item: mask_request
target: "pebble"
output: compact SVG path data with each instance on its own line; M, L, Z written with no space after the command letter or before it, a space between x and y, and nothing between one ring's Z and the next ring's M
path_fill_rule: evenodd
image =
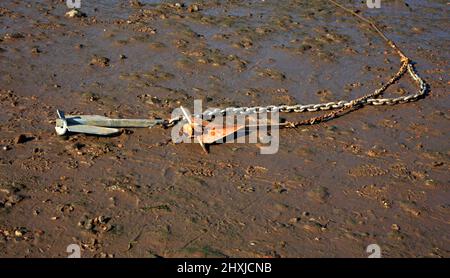
M381 203L384 208L390 208L391 207L391 203L390 202L386 200L382 200Z
M192 13L193 12L198 12L199 10L199 6L195 4L193 4L188 7L188 11Z
M31 53L33 54L37 54L41 53L41 51L38 47L34 47L31 49Z
M311 199L316 201L320 203L324 203L328 199L330 195L328 191L328 188L323 186L318 186L314 188L307 193L308 197L312 198Z
M289 223L292 224L298 223L300 220L300 218L298 217L294 217L290 219L289 218Z
M104 57L96 56L94 56L91 58L90 65L96 65L101 67L105 67L109 66L109 62L110 60L108 58Z
M398 204L400 204L400 208L404 211L411 214L412 215L416 216L416 217L421 215L421 211L417 208L415 202L403 201Z
M143 6L143 5L140 1L136 0L130 0L130 3L131 7L135 8L139 8Z
M65 16L71 18L75 18L75 17L77 18L86 17L86 14L76 9L73 9L71 10L67 12L66 12Z

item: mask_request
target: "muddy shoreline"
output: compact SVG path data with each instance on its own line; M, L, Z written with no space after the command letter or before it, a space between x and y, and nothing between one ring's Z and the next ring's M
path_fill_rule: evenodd
M57 108L67 112L132 118L153 117L167 118L180 104L192 110L194 99L200 99L209 107L250 106L325 102L358 97L371 92L398 70L400 63L395 53L364 24L324 1L185 1L181 7L170 1L101 1L82 3L83 17L67 18L65 1L2 1L0 8L0 257L67 257L66 246L79 243L83 257L366 257L365 247L373 243L380 245L384 257L450 257L449 126L449 6L446 1L382 1L382 9L369 9L359 1L339 1L374 20L413 60L418 71L431 87L428 96L417 102L393 106L367 107L325 123L280 131L280 150L274 155L261 155L256 144L226 144L213 146L207 156L194 144L172 144L169 128L130 129L118 136L108 138L80 135L60 137L53 132ZM399 96L416 91L416 86L406 76L386 92L386 96ZM299 120L316 114L283 114L283 118Z

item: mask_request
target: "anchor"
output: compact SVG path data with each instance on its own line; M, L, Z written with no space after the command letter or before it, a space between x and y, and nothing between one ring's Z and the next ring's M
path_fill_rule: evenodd
M56 124L55 129L57 134L61 136L69 133L80 133L104 136L114 135L120 133L120 128L150 128L159 124L163 124L163 119L114 119L99 115L66 115L62 110L57 110L58 119L56 119Z

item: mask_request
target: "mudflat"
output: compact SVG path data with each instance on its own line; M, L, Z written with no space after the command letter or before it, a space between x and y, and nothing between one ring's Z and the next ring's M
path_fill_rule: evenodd
M381 9L369 9L363 1L338 1L344 5L370 18L414 61L416 69L429 85L428 96L416 102L392 106L368 106L327 122L293 129L281 129L279 151L271 155L261 155L257 144L222 144L213 146L207 156L197 144L172 144L170 128L127 129L118 136L102 137L82 135L57 136L54 129L57 108L72 114L95 114L118 118L169 118L172 110L182 105L191 109L195 99L201 99L206 107L252 106L324 102L356 98L371 92L398 70L400 62L394 52L366 24L326 1L187 1L177 5L175 1L81 1L80 13L70 13L65 1L1 1L0 11L0 257L68 257L67 245L79 244L82 257L366 257L366 246L378 243L383 257L450 257L449 122L449 4L442 0L382 1ZM386 92L384 96L401 96L418 90L410 78L405 76ZM320 113L282 114L293 121Z

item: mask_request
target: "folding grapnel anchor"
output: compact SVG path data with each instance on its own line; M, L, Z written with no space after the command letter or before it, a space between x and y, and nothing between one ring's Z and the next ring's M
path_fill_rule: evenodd
M58 135L64 135L68 132L91 134L104 136L117 134L121 131L117 128L150 128L156 125L165 123L163 119L112 119L104 116L96 115L65 115L63 111L57 110L58 119L56 119L56 123L55 130Z

